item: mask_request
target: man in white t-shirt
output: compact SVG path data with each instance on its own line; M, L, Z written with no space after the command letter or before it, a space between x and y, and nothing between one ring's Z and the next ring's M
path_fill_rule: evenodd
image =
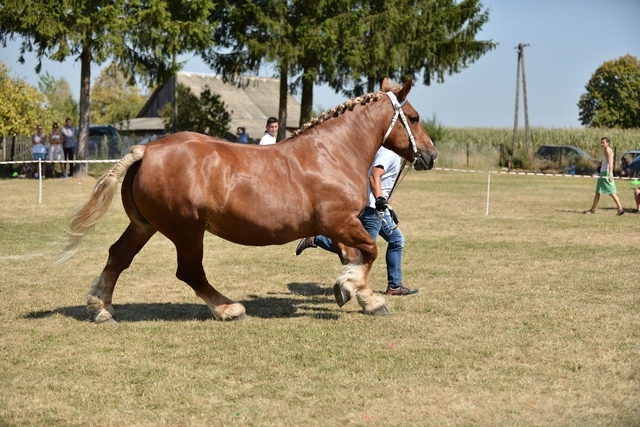
M278 119L274 117L270 117L267 121L266 126L266 131L264 135L260 140L259 145L268 145L276 143L276 137L278 132L279 126Z
M363 226L375 241L378 235L388 242L386 254L387 275L388 283L386 291L387 295L403 296L414 295L418 293L418 289L409 289L403 285L402 268L402 254L404 246L404 236L391 217L387 204L395 183L401 171L401 159L396 153L381 146L369 170L369 188L367 205L359 217ZM319 247L331 252L336 252L331 240L324 236L316 236L301 239L296 249L296 256L306 249Z

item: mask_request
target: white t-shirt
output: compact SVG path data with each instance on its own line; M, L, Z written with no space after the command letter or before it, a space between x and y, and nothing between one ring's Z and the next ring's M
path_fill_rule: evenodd
M381 184L383 196L388 199L389 195L400 172L401 162L400 156L384 147L380 147L368 172L368 176L370 177L373 167L379 166L383 168L384 172L381 178ZM371 190L370 183L369 186L369 200L368 207L375 208L375 198Z
M259 143L259 145L268 145L275 144L276 142L276 138L268 133L269 132L265 132L264 136L261 139Z

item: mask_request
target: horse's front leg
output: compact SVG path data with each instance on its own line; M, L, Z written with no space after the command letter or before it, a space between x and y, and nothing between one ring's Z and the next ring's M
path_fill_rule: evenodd
M351 299L354 293L359 304L367 314L380 315L385 315L389 313L384 297L375 295L369 285L368 280L373 262L377 256L377 248L375 242L363 228L363 233L360 237L362 243L357 244L358 250L340 243L336 244L336 249L343 265L343 273L337 280L334 286L334 295L339 306L342 306Z
M243 304L231 300L212 287L208 281L202 264L203 254L203 232L195 231L191 233L183 233L179 236L174 234L170 238L176 246L178 262L176 277L186 283L195 291L196 295L203 299L216 319L217 320L248 320Z

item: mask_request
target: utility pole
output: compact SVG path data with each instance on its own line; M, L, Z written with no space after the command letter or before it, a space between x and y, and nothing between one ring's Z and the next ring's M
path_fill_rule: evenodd
M515 111L514 124L513 143L512 156L515 156L517 145L518 124L519 106L520 76L522 73L523 92L525 123L526 144L527 152L531 152L531 144L528 111L528 107L526 85L526 78L524 58L524 47L529 46L529 44L524 44L520 43L516 48L518 51L517 78L516 85L516 92Z

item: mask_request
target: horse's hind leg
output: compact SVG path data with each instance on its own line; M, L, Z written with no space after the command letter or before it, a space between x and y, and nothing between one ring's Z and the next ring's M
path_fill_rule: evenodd
M144 246L156 231L152 226L148 225L134 224L132 221L118 240L109 248L109 257L103 272L93 282L87 296L87 304L89 308L97 313L94 318L95 322L100 323L115 323L114 314L114 310L112 306L112 296L118 278L122 271L129 267L134 257Z
M233 301L223 295L210 285L208 281L202 264L203 254L203 232L199 237L191 236L185 239L183 235L179 240L173 240L177 250L178 266L176 274L177 278L185 282L195 291L196 295L203 299L216 319L219 320L244 320L248 319L245 313L245 309L243 305Z

